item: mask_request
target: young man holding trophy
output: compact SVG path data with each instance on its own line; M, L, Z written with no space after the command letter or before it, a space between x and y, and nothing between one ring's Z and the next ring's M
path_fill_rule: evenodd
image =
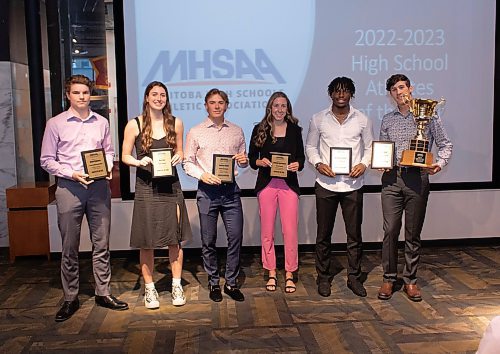
M382 177L382 189L381 196L383 215L383 225L384 233L382 253L383 274L383 284L378 293L378 299L387 300L391 298L393 293L393 285L397 278L397 268L398 252L397 248L398 238L402 224L402 214L405 213L405 264L403 272L404 290L409 299L417 302L422 300L420 291L416 283L417 279L416 275L420 256L421 241L420 236L424 221L429 193L429 174L436 174L447 164L452 153L452 145L446 133L440 118L435 112L435 107L439 102L427 99L412 99L412 93L413 89L408 78L402 74L391 75L387 81L386 88L397 105L396 109L384 116L381 124L380 135L380 141L392 141L395 145L394 152L395 164L394 168L385 170ZM437 147L437 157L434 163L431 149L434 142Z

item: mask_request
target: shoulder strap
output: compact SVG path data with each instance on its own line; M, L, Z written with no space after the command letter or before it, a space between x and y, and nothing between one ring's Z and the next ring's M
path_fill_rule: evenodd
M139 130L140 133L141 131L141 129L139 117L136 117L134 118L137 123Z

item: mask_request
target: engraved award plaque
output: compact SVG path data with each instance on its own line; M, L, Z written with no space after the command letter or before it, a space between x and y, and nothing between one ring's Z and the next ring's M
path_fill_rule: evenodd
M81 153L83 163L84 171L88 175L87 180L96 180L105 178L109 175L108 167L105 154L104 149L99 149L83 151Z
M330 147L330 166L333 172L337 175L349 175L352 169L352 148L342 147Z
M213 154L213 169L212 174L219 178L223 183L233 183L235 175L234 165L234 161L232 155L218 154Z
M152 178L166 177L173 176L174 170L172 165L173 149L169 148L164 148L162 149L151 149L151 157L153 161L152 168Z
M392 169L394 164L394 159L395 143L388 141L373 141L372 144L371 169Z
M272 165L271 167L270 176L273 177L286 178L288 174L287 165L288 167L290 154L289 153L285 153L271 152L271 161Z

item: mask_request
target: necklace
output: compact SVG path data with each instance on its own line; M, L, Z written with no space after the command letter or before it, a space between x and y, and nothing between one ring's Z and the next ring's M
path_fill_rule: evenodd
M349 111L345 113L337 114L335 114L332 110L332 113L335 118L338 122L342 124L345 120L347 117L349 113Z

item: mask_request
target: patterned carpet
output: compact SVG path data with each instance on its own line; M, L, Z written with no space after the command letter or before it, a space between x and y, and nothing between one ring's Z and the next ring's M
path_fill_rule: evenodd
M88 255L83 255L81 261L81 308L69 321L54 323L54 316L60 305L62 294L59 277L59 261L35 257L19 257L13 265L8 264L7 250L0 251L0 353L46 352L53 353L268 353L275 352L298 353L475 353L484 330L493 317L500 314L500 245L491 246L423 248L418 284L422 287L423 301L419 303L410 302L400 290L388 302L376 299L382 276L380 251L364 252L363 269L367 272L366 287L369 295L365 298L356 297L346 286L345 252L337 252L333 255L338 262L338 272L332 284L332 295L326 299L317 294L313 253L301 252L296 294L284 294L284 272L278 275L278 289L274 292L265 292L265 274L262 269L258 249L244 250L240 283L247 300L238 304L224 295L223 302L215 303L208 299L207 277L201 265L199 250L187 250L183 276L183 283L188 303L177 309L170 304L171 276L164 250L157 260L157 288L160 292L161 306L159 310L146 310L143 303L143 288L135 253L113 254L112 285L113 293L130 304L130 311L117 312L94 306L91 265Z

